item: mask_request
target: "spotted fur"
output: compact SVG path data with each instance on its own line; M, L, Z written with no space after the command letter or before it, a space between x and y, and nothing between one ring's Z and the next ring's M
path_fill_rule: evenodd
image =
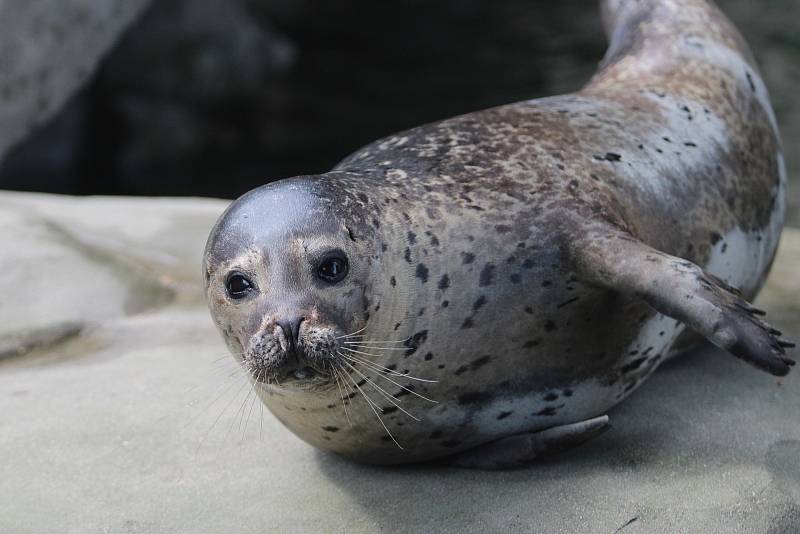
M602 12L612 42L600 69L587 86L576 93L506 105L415 128L375 142L354 153L326 175L286 180L260 188L234 203L211 235L206 256L211 311L234 352L240 352L265 319L290 308L318 315L318 324L342 335L364 328L364 342L404 341L401 351L373 351L377 365L437 382L415 382L393 374L395 385L360 367L420 422L392 405L355 372L348 372L382 407L382 417L400 449L356 391L341 393L331 381L311 388L259 386L260 395L272 412L297 435L314 445L366 462L395 463L425 460L459 452L505 436L571 423L602 414L637 388L667 356L689 318L673 313L654 293L648 297L611 272L626 261L626 239L712 272L751 298L762 285L775 252L783 220L786 180L779 135L765 87L747 45L713 3L703 0L607 0ZM321 238L349 252L354 270L341 288L301 289L297 273L265 282L271 292L258 308L235 312L216 288L229 268L247 258L266 273L305 260L285 243L291 240L300 248ZM612 262L598 234L616 236L620 256ZM630 271L647 270L645 258Z

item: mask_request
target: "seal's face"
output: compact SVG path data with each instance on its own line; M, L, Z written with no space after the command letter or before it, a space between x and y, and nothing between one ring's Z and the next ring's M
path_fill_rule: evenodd
M207 299L213 317L233 353L256 380L282 387L307 388L330 383L332 370L336 366L341 342L364 325L363 305L368 267L362 260L364 243L358 244L334 193L320 191L320 186L309 179L293 179L256 189L234 202L219 220L209 239L204 260Z

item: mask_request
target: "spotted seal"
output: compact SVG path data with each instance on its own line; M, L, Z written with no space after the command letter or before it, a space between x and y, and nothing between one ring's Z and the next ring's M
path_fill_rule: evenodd
M230 205L210 234L204 261L206 295L215 322L264 403L285 426L310 444L363 462L392 464L448 457L456 464L492 468L516 466L589 439L608 428L606 411L632 393L676 347L685 326L733 355L778 376L789 372L788 343L749 302L761 287L775 253L784 216L786 181L778 130L765 87L749 49L737 31L711 2L703 0L606 0L601 7L611 45L595 77L577 93L502 106L423 126L374 142L345 159L331 173L282 180L251 191Z

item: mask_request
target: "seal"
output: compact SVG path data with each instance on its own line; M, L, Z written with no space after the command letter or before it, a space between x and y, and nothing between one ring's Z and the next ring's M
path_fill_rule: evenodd
M685 327L752 365L776 375L785 375L794 362L785 353L793 345L759 317L764 313L748 303L762 286L776 250L784 216L786 179L779 134L766 89L748 47L734 27L712 3L704 0L607 0L601 6L611 45L595 77L577 93L502 106L419 127L378 141L354 153L327 174L286 179L253 190L231 204L211 232L204 259L206 293L214 321L263 402L286 427L312 445L362 462L392 464L446 458L460 466L511 468L584 442L608 428L607 410L630 395L677 347Z

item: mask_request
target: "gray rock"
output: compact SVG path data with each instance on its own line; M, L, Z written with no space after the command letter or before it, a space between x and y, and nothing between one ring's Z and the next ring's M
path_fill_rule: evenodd
M149 0L27 0L0 2L0 126L0 161L11 146L54 115L77 89L85 83L102 57L118 39L121 33L149 2Z
M496 532L756 532L797 532L800 528L800 385L796 373L779 381L711 348L664 365L641 389L610 414L614 428L599 439L551 461L514 472L479 472L429 466L391 469L360 466L317 451L298 440L254 400L212 324L201 295L200 258L207 233L225 201L62 197L0 193L2 264L0 322L0 446L0 531L5 532ZM773 272L758 304L770 311L770 321L791 336L800 334L800 230L786 231Z

